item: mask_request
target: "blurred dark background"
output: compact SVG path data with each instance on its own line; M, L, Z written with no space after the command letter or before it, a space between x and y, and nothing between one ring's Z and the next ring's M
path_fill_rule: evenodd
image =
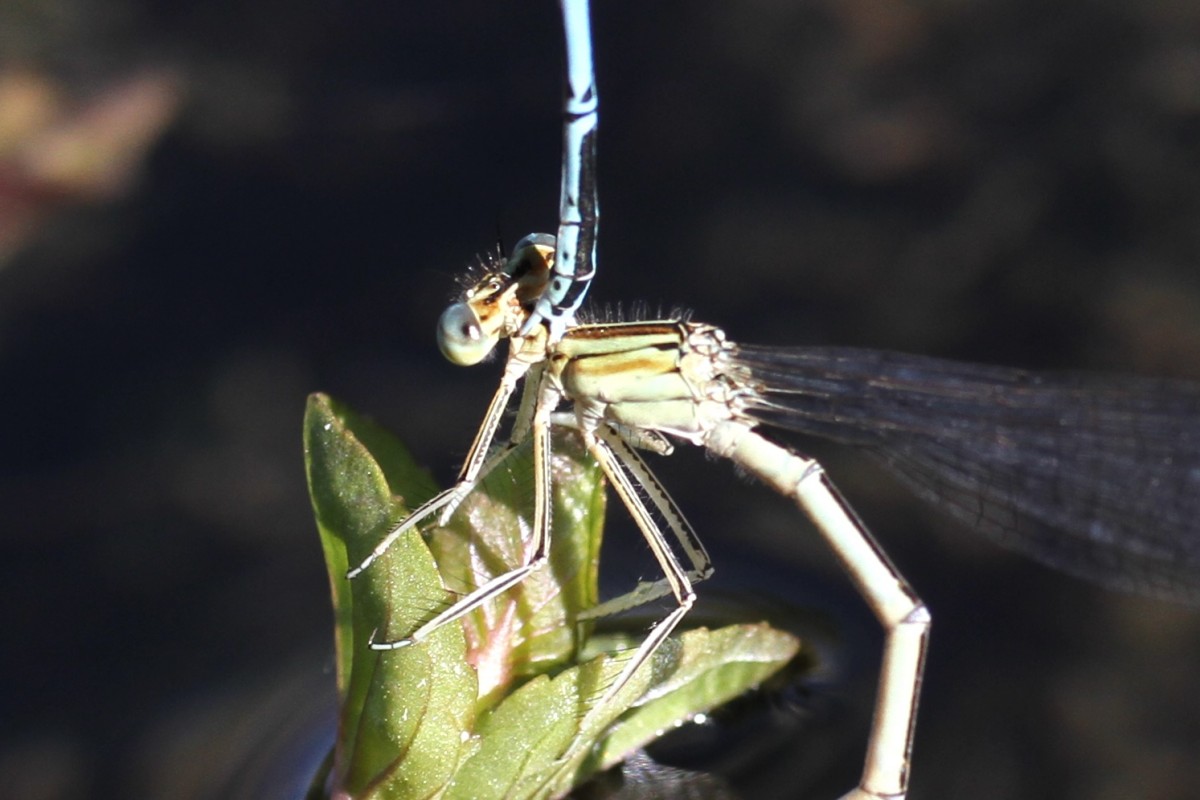
M0 796L28 799L191 797L243 767L246 745L276 730L318 728L332 685L326 581L305 490L299 426L307 392L326 390L395 430L444 482L453 478L497 377L495 365L462 371L440 360L432 327L473 254L556 224L561 47L554 2L211 2L188 8L160 1L5 3L0 15L0 598ZM1200 6L1190 2L852 0L640 3L604 0L593 10L601 97L600 181L603 222L594 304L684 305L744 342L864 345L1030 367L1107 370L1200 378ZM911 798L1192 799L1200 785L1200 613L1148 600L1112 594L1021 560L929 513L857 454L814 448L932 609L935 619ZM712 592L743 591L770 568L831 613L870 622L817 539L787 502L690 452L662 472L719 559ZM832 788L848 789L861 757L861 730L830 766ZM877 658L871 641L843 667L869 688Z

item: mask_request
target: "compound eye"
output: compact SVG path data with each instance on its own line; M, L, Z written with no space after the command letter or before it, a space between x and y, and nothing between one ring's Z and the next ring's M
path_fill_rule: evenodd
M437 333L438 344L444 356L454 364L466 366L473 365L482 361L494 348L498 340L497 336L485 333L477 316L466 303L455 303L446 309L439 321Z
M554 235L545 233L532 233L519 240L513 250L514 256L527 247L532 247L540 246L553 251L556 244L556 238Z

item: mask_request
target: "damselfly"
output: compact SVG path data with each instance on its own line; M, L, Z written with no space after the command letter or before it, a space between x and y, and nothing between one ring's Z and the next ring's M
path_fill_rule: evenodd
M559 237L539 233L522 240L506 263L484 275L443 315L439 332L443 352L458 364L477 364L505 337L511 341L504 373L456 486L416 511L351 574L366 568L400 533L432 517L446 518L485 474L504 461L515 442L533 439L535 491L532 537L525 562L482 586L400 641L374 643L380 649L410 645L511 587L544 563L548 549L549 426L575 427L637 522L667 576L596 608L595 614L615 612L670 594L678 603L641 644L617 682L617 689L671 633L695 600L694 583L710 575L713 566L690 525L636 452L670 453L672 438L690 442L731 460L795 502L815 522L886 629L883 663L863 778L848 798L901 798L907 789L912 734L930 618L922 602L890 563L818 464L760 435L759 425L774 425L871 449L919 492L962 520L1047 563L1109 585L1189 602L1200 600L1200 386L1186 383L1041 374L870 351L737 346L717 327L677 319L607 324L577 324L574 314L593 274L596 209L593 171L596 106L590 68L579 68L588 43L586 5L563 2L569 53L563 189ZM505 409L522 380L524 392L508 447L492 448Z

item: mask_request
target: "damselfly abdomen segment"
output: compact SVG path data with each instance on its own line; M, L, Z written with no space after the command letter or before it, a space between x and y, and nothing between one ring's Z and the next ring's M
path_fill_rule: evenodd
M546 323L551 340L557 340L575 321L575 315L582 304L596 270L596 243L599 218L599 206L596 179L596 135L599 102L594 73L589 10L587 0L560 0L566 49L563 116L563 156L556 249L551 280L523 326L522 333L528 335L539 322Z

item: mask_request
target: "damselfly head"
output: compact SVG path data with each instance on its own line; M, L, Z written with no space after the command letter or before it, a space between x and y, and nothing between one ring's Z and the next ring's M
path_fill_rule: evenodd
M554 260L555 238L548 234L531 234L518 242L511 256L501 265L484 273L464 291L459 301L448 307L439 320L437 335L439 347L446 358L455 364L467 366L482 362L492 353L501 338L515 336L531 313L538 299L546 289Z

